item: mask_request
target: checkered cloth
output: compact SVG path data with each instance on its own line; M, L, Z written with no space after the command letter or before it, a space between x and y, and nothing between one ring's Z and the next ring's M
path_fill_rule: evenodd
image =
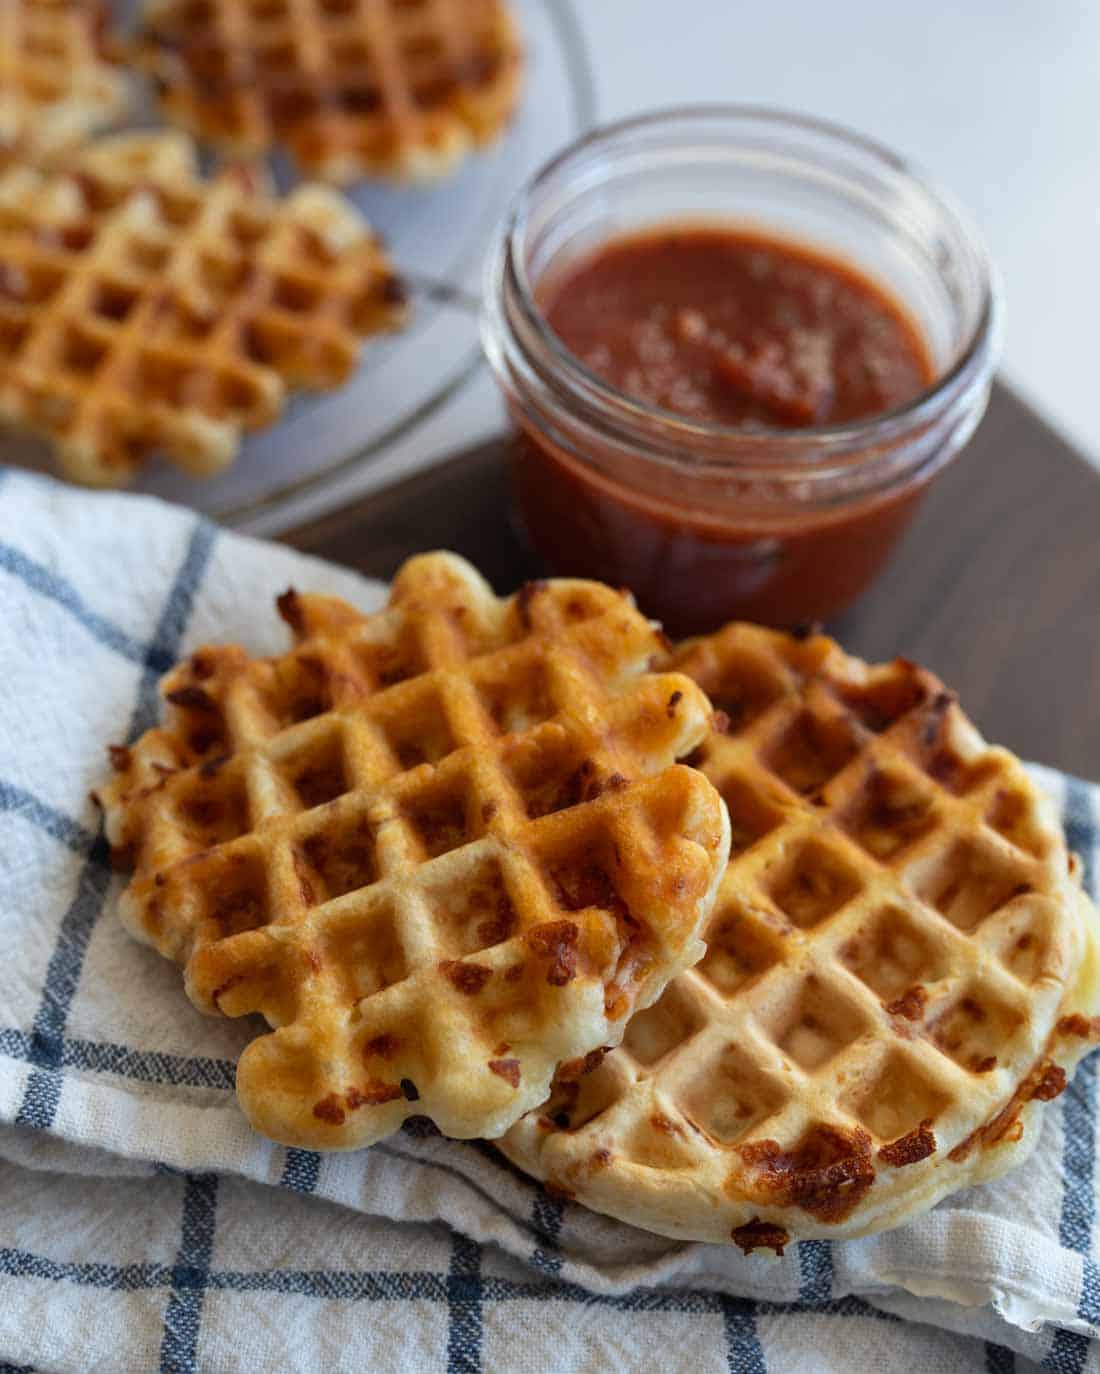
M1096 1058L1085 1061L1069 1091L1044 1111L1044 1136L1031 1164L997 1184L960 1195L900 1231L858 1242L804 1242L776 1263L721 1247L673 1244L552 1199L482 1143L449 1141L413 1123L391 1140L358 1154L328 1157L271 1145L249 1131L233 1099L233 1061L256 1027L199 1016L185 999L178 971L125 935L110 911L117 889L87 790L103 779L105 742L135 737L157 718L156 679L179 656L207 640L239 640L258 653L283 647L271 599L290 583L376 606L383 591L340 569L216 530L190 514L140 498L92 495L0 470L0 1131L0 1369L142 1371L589 1369L650 1366L697 1371L1025 1370L1100 1371L1100 1279L1096 1245ZM1094 891L1098 864L1097 794L1083 783L1036 768L1060 805Z

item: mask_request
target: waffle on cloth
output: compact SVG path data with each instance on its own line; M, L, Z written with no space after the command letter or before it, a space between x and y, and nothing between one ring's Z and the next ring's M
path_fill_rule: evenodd
M155 0L147 7L137 60L153 76L165 115L200 137L238 153L257 154L282 146L305 174L342 184L364 177L423 180L447 175L474 147L490 143L506 125L517 103L522 79L522 51L513 15L505 0Z
M278 603L297 643L284 658L254 661L239 646L201 648L162 682L170 720L111 756L117 775L101 793L110 844L134 872L119 909L129 931L186 966L186 991L201 1011L237 1016L260 1011L277 1030L250 1043L238 1063L237 1094L254 1127L278 1141L318 1149L353 1149L387 1136L411 1114L426 1114L452 1136L497 1135L546 1096L555 1068L619 1039L632 1011L652 1003L672 976L702 955L699 934L728 856L728 818L717 792L699 771L673 763L706 736L712 709L697 685L678 674L646 672L660 638L626 595L581 580L537 583L500 602L470 565L450 554L411 559L395 579L388 608L368 616L335 599L286 593Z
M375 236L353 205L328 187L302 186L283 199L270 194L260 173L232 167L210 182L199 178L193 144L184 134L163 132L120 135L101 140L48 172L17 163L0 173L0 419L51 440L66 475L93 485L119 485L131 479L151 455L160 453L195 474L215 473L235 458L242 431L275 422L290 387L327 388L345 381L356 365L362 337L400 325L405 315L404 292Z
M94 132L119 119L129 105L126 78L105 59L103 42L108 17L106 0L4 0L0 7L0 167L12 158L46 159L79 145Z
M664 1235L779 1250L791 1239L860 1235L899 1224L961 1187L995 1177L1028 1154L1038 1132L1038 1104L1059 1094L1074 1064L1096 1039L1100 991L1095 919L1053 813L1011 753L987 746L934 676L905 661L869 667L821 635L804 639L736 623L710 637L687 642L664 663L696 679L729 721L692 758L726 799L731 819L731 859L707 928L705 959L676 979L656 1005L633 1018L622 1045L589 1072L561 1071L549 1100L498 1143L512 1162L592 1208Z

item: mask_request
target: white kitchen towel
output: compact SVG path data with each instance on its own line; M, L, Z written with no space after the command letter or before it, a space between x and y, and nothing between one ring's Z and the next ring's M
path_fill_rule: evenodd
M268 1144L248 1129L233 1096L233 1062L256 1026L202 1017L184 997L179 971L125 935L111 911L121 882L111 872L88 790L104 780L106 743L134 738L157 718L157 677L199 643L231 639L264 654L286 646L271 601L286 586L337 593L368 609L385 595L378 585L288 550L224 533L188 513L147 499L87 493L0 470L0 1369L62 1370L565 1369L649 1366L698 1370L880 1370L908 1361L933 1370L1100 1369L1100 1273L1096 1260L1096 1058L1082 1064L1071 1087L1049 1108L1034 1160L1004 1181L957 1196L901 1230L859 1242L804 1242L779 1261L650 1236L548 1196L483 1143L449 1141L416 1122L370 1151L327 1157ZM1070 777L1034 769L1056 800L1095 893L1099 853L1096 790Z

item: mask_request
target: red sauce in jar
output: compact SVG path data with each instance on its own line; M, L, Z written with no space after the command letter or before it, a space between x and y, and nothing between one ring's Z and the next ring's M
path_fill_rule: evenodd
M918 396L935 377L926 344L899 304L851 267L803 247L741 231L698 227L651 232L610 242L571 270L539 285L538 306L557 335L587 368L631 397L699 421L742 427L794 428L841 423L881 414Z
M925 391L936 375L927 346L901 306L855 268L800 245L731 228L683 226L612 240L590 256L537 284L537 304L557 336L588 369L625 394L666 412L758 435L870 419L902 405ZM701 632L736 617L785 626L833 615L860 593L886 559L923 491L923 477L821 506L766 504L732 469L728 478L697 476L686 452L678 470L594 441L589 452L558 440L516 408L519 433L513 470L521 516L536 546L555 570L630 586L643 610L662 619L673 633Z

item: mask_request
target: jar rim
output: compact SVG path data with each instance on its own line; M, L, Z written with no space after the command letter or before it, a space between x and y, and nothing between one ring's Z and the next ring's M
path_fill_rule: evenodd
M825 449L841 449L853 444L885 440L930 421L950 401L982 361L996 359L1001 309L999 281L981 236L965 210L914 164L875 139L838 122L764 104L715 102L667 106L603 124L573 141L543 165L519 189L505 223L501 251L490 270L513 284L517 308L562 377L600 411L620 424L646 426L652 437L709 450L710 459L736 461L738 449L752 448L754 463L819 464ZM666 408L641 401L595 373L565 345L536 304L534 289L520 247L532 199L576 158L623 135L682 123L703 125L718 120L756 121L763 125L823 135L838 145L868 154L919 193L957 232L976 270L982 296L974 324L954 361L933 382L901 405L858 420L796 428L761 425L749 429L716 421L696 420ZM758 452L762 443L776 451L769 457Z

